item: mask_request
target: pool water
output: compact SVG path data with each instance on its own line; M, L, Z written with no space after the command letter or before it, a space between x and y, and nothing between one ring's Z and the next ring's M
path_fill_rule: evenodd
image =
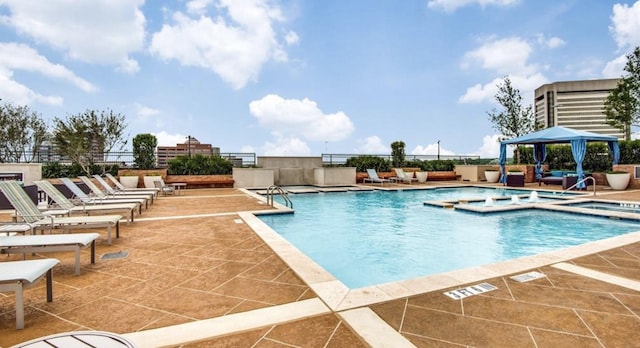
M640 224L624 220L614 220L584 215L530 209L496 214L468 214L449 209L422 205L424 201L483 197L502 193L490 190L476 190L422 190L398 192L388 191L304 194L290 196L295 206L295 214L263 215L259 218L351 289L476 266L581 244L591 241L640 230ZM504 190L506 195L515 194L510 190Z
M569 204L569 206L580 208L585 208L590 209L611 211L627 213L631 213L640 214L640 204L634 203L625 203L603 202L583 202L581 203L577 203Z

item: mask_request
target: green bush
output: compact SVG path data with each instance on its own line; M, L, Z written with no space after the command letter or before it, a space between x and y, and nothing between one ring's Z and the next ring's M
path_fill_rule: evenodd
M423 171L453 171L456 163L452 160L412 160L406 162L405 165L406 167L415 168L419 168Z
M391 169L391 162L388 160L380 157L369 155L360 155L362 156L352 157L348 158L344 165L347 167L356 167L356 172L366 172L367 169L374 169L378 172L389 172Z
M86 174L80 165L76 163L70 164L62 164L58 162L49 162L42 165L42 178L75 178L81 175L86 175ZM108 165L104 166L93 164L89 166L90 175L96 174L101 175L108 172L116 177L119 169L119 165Z
M232 173L233 164L229 161L219 156L205 156L197 154L190 157L186 156L179 156L174 159L168 161L168 166L167 173L171 175L223 175Z

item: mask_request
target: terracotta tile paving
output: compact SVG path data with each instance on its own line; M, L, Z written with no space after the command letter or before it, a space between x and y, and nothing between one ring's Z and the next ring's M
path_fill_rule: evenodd
M25 330L15 330L14 295L0 293L0 348L44 335L75 330L102 330L121 333L158 328L316 298L314 292L246 225L238 222L237 212L270 209L256 198L234 189L184 190L184 195L161 197L131 225L122 224L120 237L109 246L100 238L96 255L127 250L130 254L124 259L101 260L89 265L87 250L82 253L82 275L74 276L72 253L50 253L35 257L56 257L62 262L54 268L54 302L45 302L44 281L25 292ZM520 284L506 276L485 280L499 289L460 300L452 300L443 293L469 284L369 306L381 319L418 347L631 347L640 340L640 292L589 278L551 267L536 269L547 277ZM336 314L331 313L181 345L185 347L364 347L370 346ZM640 281L640 242L574 259L572 264ZM640 200L640 192L607 196L613 199ZM150 218L178 216L201 215L176 219L143 221ZM0 262L21 259L18 255L3 256ZM9 216L0 214L0 221L7 221Z

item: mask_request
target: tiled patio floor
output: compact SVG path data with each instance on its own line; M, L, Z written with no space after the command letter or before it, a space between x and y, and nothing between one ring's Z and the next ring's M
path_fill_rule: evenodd
M346 319L350 313L331 311L308 285L292 271L239 216L236 212L272 209L255 197L233 189L185 190L185 195L161 197L130 225L122 224L121 237L108 246L102 238L97 245L97 256L125 250L129 255L124 259L97 260L96 264L89 264L87 250L82 254L82 275L74 275L72 253L51 253L36 257L57 257L62 263L54 268L54 302L45 302L44 282L25 293L25 330L15 330L14 298L12 294L0 294L0 346L5 347L40 336L74 330L103 330L128 335L142 346L225 347L350 347L385 346L385 330L380 330L379 340L355 321ZM520 284L507 275L484 280L499 289L460 300L452 300L442 292L474 284L461 284L451 288L367 306L388 325L389 331L398 331L404 346L431 347L622 347L633 346L640 338L640 292L577 274L552 266L534 268L547 277ZM571 260L572 264L634 280L640 281L640 242ZM174 326L186 342L191 338L199 341L185 344L143 342L145 331ZM627 192L611 198L640 201L640 192ZM246 325L241 331L225 325L225 317ZM15 255L1 255L0 262L21 259ZM7 221L9 217L5 214L0 221Z

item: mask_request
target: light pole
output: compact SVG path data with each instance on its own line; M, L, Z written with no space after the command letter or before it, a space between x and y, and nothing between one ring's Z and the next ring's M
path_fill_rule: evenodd
M187 136L188 140L188 156L190 159L191 155L191 145L190 147L191 140L191 136L189 135Z
M440 160L440 140L438 140L437 143L437 160Z

